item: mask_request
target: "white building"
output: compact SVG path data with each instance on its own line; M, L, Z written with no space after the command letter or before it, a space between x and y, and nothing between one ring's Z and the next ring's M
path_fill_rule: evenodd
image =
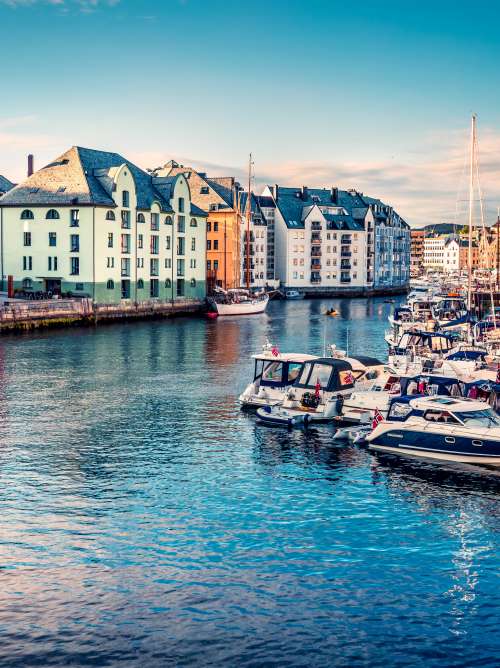
M347 290L381 290L406 288L409 283L410 251L410 230L406 222L389 206L377 199L367 197L355 190L295 188L276 186L265 187L260 199L261 208L268 223L268 276L274 275L285 288L296 288L311 294Z
M437 271L445 273L453 273L459 271L459 262L460 252L458 240L454 237L446 236L437 236L435 237L428 237L424 238L423 262L423 266L425 270Z
M241 242L240 246L241 252L241 281L242 285L246 285L248 275L249 279L249 284L251 288L262 288L266 286L267 280L267 252L268 248L267 229L267 224L266 219L259 205L259 198L252 193L251 198L251 214L249 223L250 229L249 241L247 246L247 192L240 192L239 196L241 216ZM249 256L249 271L247 274L247 249Z
M190 188L184 176L152 177L119 154L73 147L0 198L1 251L0 255L2 283L11 275L15 289L92 297L96 303L116 303L123 299L137 302L155 299L172 301L178 298L203 299L205 295L206 233L206 213L191 204Z

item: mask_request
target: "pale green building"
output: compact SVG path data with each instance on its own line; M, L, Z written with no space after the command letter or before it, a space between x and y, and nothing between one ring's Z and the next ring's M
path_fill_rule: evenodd
M77 147L73 147L55 160L0 197L0 273L5 291L9 275L13 277L14 288L91 297L97 304L116 303L125 300L140 302L151 300L204 299L206 292L206 213L192 203L189 183L182 173L172 177L156 177L141 169L119 154Z

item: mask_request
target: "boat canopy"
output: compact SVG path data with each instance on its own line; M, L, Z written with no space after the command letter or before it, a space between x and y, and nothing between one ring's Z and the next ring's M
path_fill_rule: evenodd
M327 358L319 358L313 361L306 362L298 379L294 384L295 387L314 390L319 382L321 389L330 392L334 392L353 388L355 381L351 365L346 361L341 359Z
M302 369L306 359L313 360L315 356L307 355L290 354L279 358L272 358L264 354L255 356L254 382L258 379L260 386L277 388L291 385L296 381Z
M412 377L403 377L400 379L401 393L404 395L415 397L415 395L422 395L425 391L425 395L458 396L462 395L461 385L457 378L425 374L420 374ZM424 389L422 392L422 385Z
M451 334L439 332L435 333L431 332L414 331L416 332L407 332L402 335L397 347L399 350L406 350L414 348L423 347L427 348L433 352L446 352L452 348L454 339Z

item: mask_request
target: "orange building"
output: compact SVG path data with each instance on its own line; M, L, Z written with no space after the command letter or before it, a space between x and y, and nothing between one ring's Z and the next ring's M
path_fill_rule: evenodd
M237 210L238 193L240 188L234 177L211 177L190 167L183 166L172 160L163 167L155 171L156 176L172 176L182 173L188 181L191 192L191 199L194 204L208 213L207 226L207 291L211 292L216 285L224 289L237 288L241 283L241 267L240 256L241 250L240 231L241 227L240 216Z

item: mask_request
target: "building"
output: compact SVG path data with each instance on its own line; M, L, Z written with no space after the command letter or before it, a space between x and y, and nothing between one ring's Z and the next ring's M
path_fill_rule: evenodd
M311 294L316 294L356 289L362 291L368 289L406 288L409 280L409 227L394 211L379 200L366 197L354 190L342 191L337 188L319 189L284 187L277 185L267 185L262 194L261 208L268 223L268 277L272 272L284 288L295 288ZM273 243L270 242L270 218L272 217ZM271 247L273 262L269 260Z
M410 274L415 277L420 275L423 271L424 244L425 230L421 229L412 229L410 232L410 241L411 245L410 250Z
M468 269L469 263L469 242L467 238L461 236L459 242L460 246L459 249L459 265L461 270L465 270ZM480 253L479 242L475 240L472 241L471 257L472 269L474 270L480 268L481 264L480 259Z
M434 271L446 273L454 273L459 271L461 267L460 258L460 251L459 240L454 236L445 235L424 237L424 243L423 266L426 271Z
M74 146L0 198L1 254L2 283L12 275L14 288L47 291L75 296L89 296L97 303L116 303L126 299L136 302L151 300L203 299L206 292L205 276L206 214L192 202L189 184L184 176L157 177L147 173L119 154Z
M248 196L246 192L240 193L241 228L241 284L253 288L264 288L268 283L267 275L268 269L268 263L267 254L268 250L267 221L260 206L260 197L251 194L251 213L249 222L250 236L247 235L247 216ZM247 253L249 261L247 264Z
M172 160L162 167L153 171L156 176L170 176L182 174L190 184L192 200L194 204L207 213L206 267L209 292L216 285L224 289L236 288L241 286L241 217L238 206L240 187L233 177L211 177L190 167L186 167Z
M10 190L14 187L14 184L7 179L7 178L0 175L0 196L1 196Z

